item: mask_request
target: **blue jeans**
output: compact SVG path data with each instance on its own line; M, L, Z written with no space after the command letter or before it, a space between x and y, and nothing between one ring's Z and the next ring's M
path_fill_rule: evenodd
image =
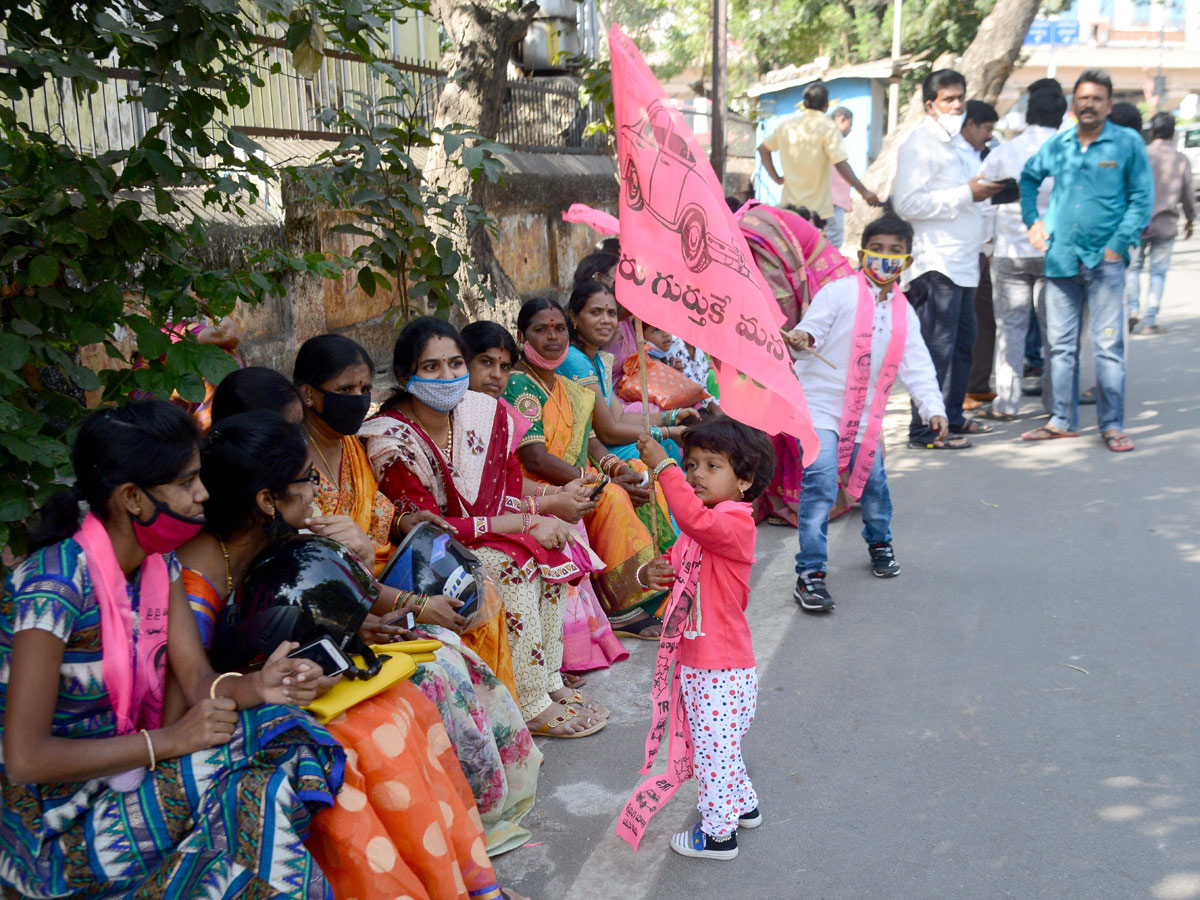
M967 389L977 331L973 288L959 286L942 273L930 270L915 278L906 293L921 324L921 331L930 355L943 396L950 427L964 426L963 403ZM926 443L933 441L936 435L922 420L914 402L909 433L910 440Z
M1140 275L1149 257L1149 289L1144 313L1140 315L1141 323L1146 326L1155 325L1163 294L1166 273L1171 259L1175 237L1164 239L1143 239L1133 254L1126 276L1125 287L1125 294L1128 317L1139 317L1140 297Z
M1053 428L1074 431L1078 428L1078 406L1079 384L1078 353L1081 323L1085 305L1088 311L1091 338L1095 353L1098 402L1097 408L1100 431L1123 428L1125 383L1124 316L1125 265L1123 261L1103 261L1090 270L1081 264L1078 275L1068 278L1048 278L1045 293L1048 344L1050 348L1050 380L1053 398L1052 416L1049 423Z
M798 508L798 529L800 552L796 554L796 574L814 570L825 571L827 567L827 536L830 513L838 492L837 454L838 436L834 430L817 430L821 447L818 457L804 470ZM880 446L860 501L864 525L862 536L868 544L892 541L890 525L893 509ZM862 445L856 444L851 460L851 469Z

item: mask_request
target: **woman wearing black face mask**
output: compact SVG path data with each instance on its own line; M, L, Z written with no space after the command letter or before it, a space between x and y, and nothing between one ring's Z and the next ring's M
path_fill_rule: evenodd
M323 335L309 339L300 347L293 370L293 380L304 402L304 431L312 449L315 470L319 476L314 504L321 513L316 522L346 515L374 544L373 574L379 575L408 530L429 519L450 528L443 520L431 514L411 515L401 520L391 502L380 492L364 449L356 436L370 408L374 366L364 347L339 335ZM432 596L418 612L418 622L459 631L468 623L455 611L462 602L443 596ZM319 533L350 546L346 536L325 528Z

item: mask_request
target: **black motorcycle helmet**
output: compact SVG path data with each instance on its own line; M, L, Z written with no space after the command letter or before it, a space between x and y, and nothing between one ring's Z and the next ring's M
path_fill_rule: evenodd
M356 634L378 597L378 585L359 560L348 549L331 539L309 535L294 535L273 542L252 561L242 581L218 621L212 647L212 662L218 671L238 670L260 664L284 641L297 641L302 647L325 636L347 654L363 654L369 667L345 673L355 677L369 677L377 672L380 664Z
M479 559L472 551L431 522L422 522L412 529L390 559L379 579L382 584L398 589L415 591L422 594L445 595L460 600L464 604L457 612L470 621L484 592L483 570Z

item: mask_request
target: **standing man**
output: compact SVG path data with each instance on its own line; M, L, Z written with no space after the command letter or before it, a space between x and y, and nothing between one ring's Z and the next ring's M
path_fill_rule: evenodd
M990 424L964 418L963 407L976 333L973 293L979 282L979 259L982 247L982 216L977 204L998 192L1002 186L985 180L971 170L951 142L961 129L965 118L966 78L952 69L932 71L921 86L927 116L899 149L893 193L895 212L914 226L912 280L907 292L917 314L943 394L952 436L944 438L927 428L915 406L909 432L909 447L929 449L961 449L971 445L965 434L992 431Z
M841 133L835 123L825 115L828 104L828 91L823 82L818 81L808 85L803 94L804 111L785 120L761 143L758 150L761 162L768 176L783 187L781 206L805 207L828 221L834 217L830 172L832 166L872 206L880 205L878 197L861 183L847 161ZM782 177L775 169L772 153L779 150L783 171Z
M1045 252L1046 302L1053 413L1048 423L1022 435L1028 441L1078 436L1078 340L1084 308L1088 310L1096 361L1099 428L1107 447L1116 453L1134 450L1134 444L1123 430L1125 385L1124 308L1125 270L1131 249L1149 220L1154 192L1145 144L1137 133L1106 121L1112 105L1112 82L1104 70L1085 70L1074 85L1073 108L1078 126L1049 139L1024 167L1020 181L1022 212L1032 246ZM1037 209L1037 192L1047 177L1055 178L1048 210L1043 218Z
M1163 331L1156 323L1167 271L1178 230L1179 210L1181 205L1186 219L1184 239L1192 237L1195 214L1193 176L1189 159L1174 147L1175 120L1171 113L1159 112L1150 119L1151 141L1147 149L1154 182L1154 198L1151 221L1141 236L1141 240L1126 277L1126 299L1131 331L1137 326L1139 334L1159 334ZM1140 276L1148 255L1149 259L1149 290L1145 311L1139 323Z
M964 409L973 410L994 399L995 394L991 386L995 340L995 331L990 263L994 244L996 207L990 199L979 204L983 226L982 251L980 257L980 279L974 295L974 304L977 326L977 336L973 350ZM967 101L965 119L960 133L952 142L970 165L972 174L980 173L982 164L988 157L998 114L992 104L973 99Z
M1027 126L1023 132L994 150L984 162L981 174L989 180L1008 183L1013 187L995 199L1005 201L996 206L995 239L991 268L996 336L994 369L996 396L990 407L980 412L981 417L999 420L1015 420L1020 408L1027 333L1035 310L1039 324L1044 322L1044 297L1043 252L1031 245L1023 219L1016 183L1026 163L1059 130L1068 104L1059 89L1042 89L1030 94L1026 116ZM1049 205L1051 183L1043 183L1037 197L1038 215L1044 215ZM1049 412L1049 390L1045 388L1043 399Z
M833 218L825 226L824 233L826 238L835 249L840 249L845 237L845 214L852 210L851 189L850 185L841 175L835 167L831 167L830 172L832 198L834 206ZM853 121L853 112L847 108L840 106L833 110L830 117L843 138L847 137L852 129Z

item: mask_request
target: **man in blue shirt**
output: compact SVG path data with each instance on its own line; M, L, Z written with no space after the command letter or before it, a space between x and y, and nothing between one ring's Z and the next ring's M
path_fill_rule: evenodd
M1096 360L1099 430L1110 451L1132 451L1134 444L1123 432L1125 380L1123 292L1130 247L1137 244L1150 216L1153 197L1152 176L1144 143L1138 133L1106 121L1112 106L1112 82L1106 72L1094 69L1085 71L1075 84L1073 105L1078 127L1051 137L1025 165L1020 180L1022 212L1032 246L1045 252L1047 339L1050 349L1050 385L1053 397L1052 416L1048 423L1021 436L1028 441L1078 436L1078 346L1083 310L1087 306ZM1040 219L1037 207L1038 187L1048 177L1055 179L1045 220Z

